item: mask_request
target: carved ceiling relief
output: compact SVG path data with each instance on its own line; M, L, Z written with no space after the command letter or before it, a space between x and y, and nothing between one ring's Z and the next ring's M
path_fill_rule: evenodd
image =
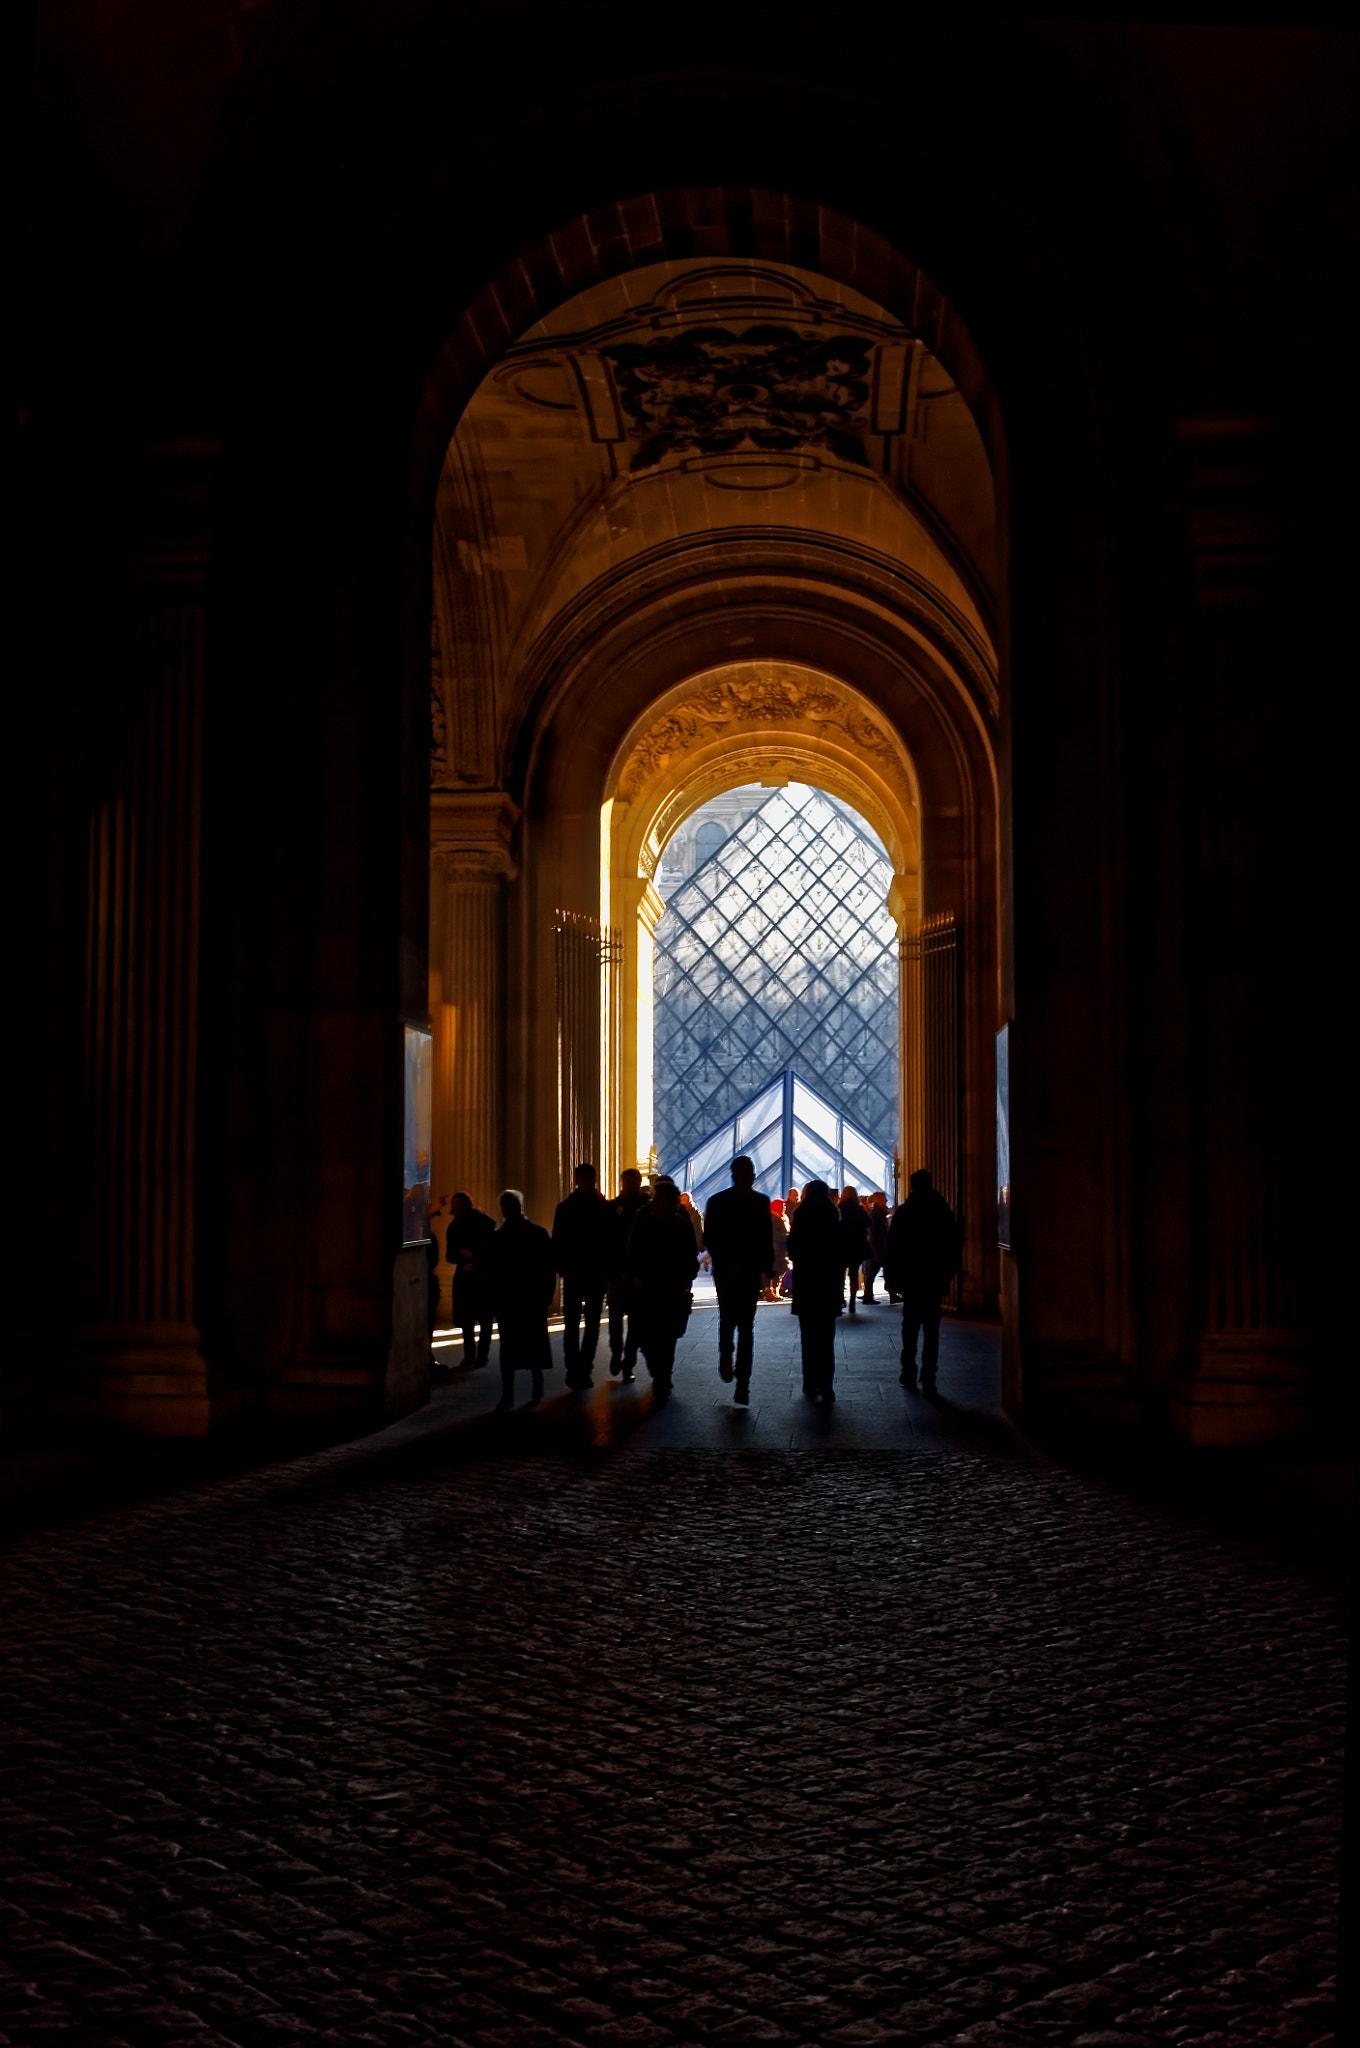
M607 345L599 351L612 367L621 411L637 446L630 465L634 471L654 466L670 455L726 453L745 446L767 452L822 448L857 465L867 462L861 436L867 427L872 341L850 336L803 335L788 325L761 322L739 333L726 327L695 328L665 340Z
M620 776L616 793L624 802L632 801L655 778L668 773L694 751L720 737L739 738L744 729L755 727L809 725L826 734L839 734L853 745L857 753L896 767L901 755L891 736L860 706L819 679L763 666L738 676L726 675L709 683L657 721L636 743Z

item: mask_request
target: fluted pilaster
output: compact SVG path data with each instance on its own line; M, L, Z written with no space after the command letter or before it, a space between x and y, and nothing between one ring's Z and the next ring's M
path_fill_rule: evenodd
M432 793L432 891L438 936L431 1001L435 1048L433 1189L437 1199L463 1189L479 1207L491 1209L502 1184L503 1048L505 1039L504 888L516 871L510 849L518 811L509 798L498 792L468 793ZM449 1277L441 1260L442 1308L450 1310Z

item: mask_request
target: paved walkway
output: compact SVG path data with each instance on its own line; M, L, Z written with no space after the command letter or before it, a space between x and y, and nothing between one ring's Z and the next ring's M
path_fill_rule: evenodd
M672 2042L1079 2044L1317 2042L1329 2036L1344 1647L1331 1606L1298 1578L1109 1486L1026 1452L995 1415L995 1333L959 1325L947 1330L938 1409L899 1390L888 1315L841 1329L838 1407L824 1416L796 1398L791 1318L761 1310L753 1410L735 1415L712 1369L712 1312L697 1311L667 1411L611 1386L492 1422L493 1374L458 1376L425 1413L374 1439L25 1536L0 1554L9 1689L0 1798L1 2040L112 2044L406 2043L661 2048Z

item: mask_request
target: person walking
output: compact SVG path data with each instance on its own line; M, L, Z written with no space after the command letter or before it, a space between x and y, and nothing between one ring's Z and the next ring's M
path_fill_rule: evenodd
M764 1299L773 1303L787 1292L787 1279L789 1261L787 1248L789 1231L785 1219L785 1205L782 1199L776 1198L771 1201L772 1234L774 1253L774 1263L768 1284L764 1291Z
M870 1195L866 1209L868 1236L868 1249L863 1267L864 1285L863 1301L867 1305L876 1301L873 1289L874 1279L883 1268L886 1258L889 1223L886 1192L878 1189Z
M691 1303L691 1288L698 1269L698 1253L692 1224L684 1213L674 1181L660 1176L653 1185L650 1203L637 1214L630 1233L627 1254L630 1332L636 1326L638 1345L649 1367L657 1407L664 1406L671 1396L676 1342L687 1326Z
M587 1162L575 1167L573 1192L556 1207L552 1237L557 1272L562 1275L564 1327L563 1348L567 1387L581 1392L593 1384L592 1373L611 1258L612 1220L610 1206L596 1188L596 1168Z
M704 1246L702 1219L687 1191L680 1191L679 1202L680 1209L690 1223L695 1239L697 1253L702 1254Z
M844 1265L848 1288L849 1316L856 1316L856 1296L862 1267L868 1251L869 1233L867 1216L854 1186L847 1186L843 1192L839 1207Z
M806 1397L829 1406L834 1404L835 1324L841 1310L844 1267L842 1225L831 1190L822 1180L808 1183L788 1235L788 1247L792 1270L792 1313L799 1318L802 1365L802 1390Z
M451 1198L451 1217L446 1236L446 1258L453 1271L452 1305L454 1326L461 1332L463 1348L460 1370L467 1371L487 1364L492 1331L490 1248L497 1229L491 1216L476 1209L469 1194L460 1190Z
M522 1196L515 1190L505 1190L498 1201L504 1221L492 1236L488 1259L491 1295L499 1330L502 1395L493 1413L505 1413L513 1406L515 1373L527 1369L531 1374L531 1402L536 1405L544 1393L544 1372L552 1366L547 1320L556 1286L556 1268L552 1241L547 1230L530 1222L523 1212Z
M705 1246L710 1256L719 1308L719 1373L725 1384L735 1380L735 1405L749 1406L749 1388L752 1369L755 1311L763 1287L774 1267L774 1250L769 1199L754 1189L755 1169L750 1158L740 1154L731 1164L732 1186L713 1195L702 1217Z
M960 1254L958 1225L950 1206L934 1188L932 1174L924 1168L911 1174L909 1195L890 1221L885 1272L890 1290L901 1295L903 1306L900 1384L915 1390L917 1337L923 1332L921 1364L921 1392L935 1394L942 1298L957 1270Z
M638 1338L630 1310L627 1268L627 1246L634 1221L648 1206L649 1197L643 1188L641 1171L627 1167L620 1174L620 1193L610 1205L609 1267L606 1291L608 1316L609 1364L610 1374L630 1384L634 1381L638 1348Z

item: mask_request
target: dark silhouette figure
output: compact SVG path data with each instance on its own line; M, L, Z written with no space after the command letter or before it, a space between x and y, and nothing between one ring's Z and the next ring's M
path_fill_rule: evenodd
M638 1335L630 1309L627 1264L628 1241L635 1220L648 1206L649 1197L643 1189L641 1173L634 1167L621 1172L619 1193L611 1205L609 1272L607 1286L610 1373L628 1383L634 1381L638 1348Z
M839 1205L844 1273L846 1277L849 1313L852 1317L856 1315L856 1297L863 1265L869 1254L869 1228L868 1217L854 1187L846 1186Z
M805 1189L789 1231L788 1250L792 1266L792 1312L800 1319L803 1395L829 1405L834 1404L835 1324L841 1310L844 1267L843 1224L829 1187L822 1181L812 1181Z
M676 1345L688 1322L692 1284L698 1269L698 1255L693 1226L680 1205L677 1187L666 1177L654 1183L650 1204L638 1211L631 1229L627 1251L630 1333L636 1328L638 1346L645 1357L655 1390L656 1405L661 1406L670 1398Z
M921 1367L921 1391L935 1393L942 1297L959 1267L959 1230L950 1205L934 1190L931 1173L921 1169L911 1175L909 1197L894 1213L889 1229L886 1277L890 1291L900 1294L903 1304L900 1384L915 1389L917 1335L924 1330Z
M730 1383L734 1376L733 1353L735 1340L735 1404L749 1406L749 1386L752 1368L754 1323L757 1301L774 1267L775 1260L770 1202L754 1188L755 1168L749 1157L738 1156L731 1164L733 1186L712 1196L703 1217L704 1244L710 1257L719 1307L719 1369L722 1380Z
M493 1317L490 1268L491 1244L497 1229L491 1217L475 1208L468 1193L458 1192L453 1196L446 1240L446 1255L453 1272L453 1319L463 1338L462 1370L470 1370L488 1363Z
M883 1268L886 1260L889 1223L885 1191L877 1190L872 1193L866 1206L868 1237L868 1252L863 1266L864 1282L863 1299L866 1305L876 1300L873 1290L874 1279Z
M503 1413L513 1405L515 1372L526 1369L532 1374L531 1397L536 1404L544 1395L544 1372L552 1367L547 1321L556 1286L556 1271L552 1241L547 1230L530 1222L523 1212L521 1195L515 1190L506 1190L499 1199L504 1221L491 1240L490 1263L493 1303L499 1328L502 1396L494 1412Z
M562 1274L564 1326L563 1349L567 1387L580 1391L590 1387L611 1258L613 1219L610 1205L596 1188L596 1167L585 1162L575 1168L573 1193L557 1206L551 1239L558 1273Z

